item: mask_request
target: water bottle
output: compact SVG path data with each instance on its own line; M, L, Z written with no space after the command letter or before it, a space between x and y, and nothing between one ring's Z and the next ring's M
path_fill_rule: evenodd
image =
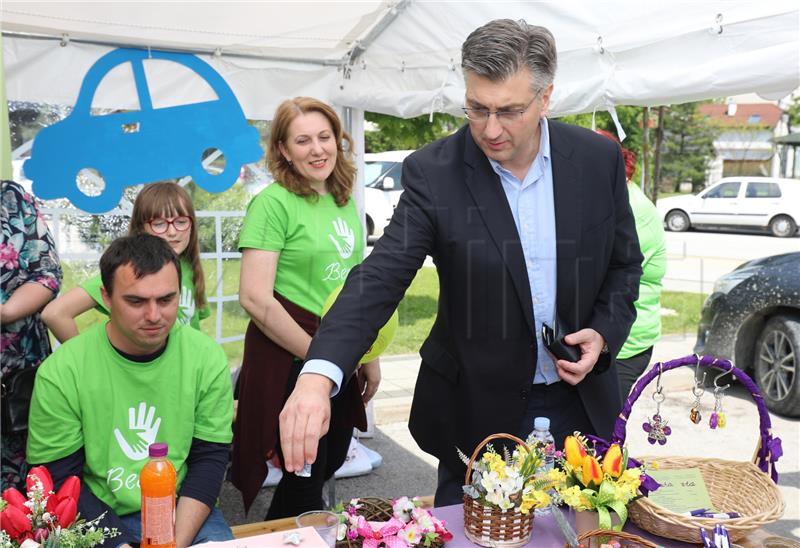
M536 472L545 473L554 468L554 439L549 430L550 426L550 419L546 417L536 417L534 420L534 429L528 437L529 442L533 443L537 442L543 447L549 445L553 445L552 450L546 454L545 459ZM550 513L550 507L540 508L535 510L535 515L545 515Z
M172 548L176 547L175 527L176 470L167 457L168 451L168 445L164 443L154 443L149 446L149 460L142 469L140 474L141 500L141 548Z
M534 429L529 436L529 439L534 442L539 442L542 446L553 445L554 447L554 439L549 430L550 424L550 419L546 417L536 417L534 421ZM540 466L539 471L546 472L554 468L554 451L550 451L542 465Z

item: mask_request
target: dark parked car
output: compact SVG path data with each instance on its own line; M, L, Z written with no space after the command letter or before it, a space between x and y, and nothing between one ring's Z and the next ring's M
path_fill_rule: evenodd
M747 262L717 280L713 291L704 304L694 352L730 359L737 367L746 371L759 385L767 407L773 412L793 417L800 416L800 381L797 375L800 364L800 251L763 258Z

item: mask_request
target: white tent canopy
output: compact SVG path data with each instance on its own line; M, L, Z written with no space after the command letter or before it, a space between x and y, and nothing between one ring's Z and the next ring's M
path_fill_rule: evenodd
M4 1L0 10L3 34L8 99L73 104L85 71L103 54L118 45L200 53L230 84L249 118L269 119L282 98L307 94L347 107L408 117L435 111L458 113L464 94L460 63L460 45L471 30L492 19L509 16L548 27L556 37L560 62L551 109L554 114L589 112L619 105L661 105L752 92L774 99L786 95L800 84L800 5L794 0L663 2L610 1L549 3L487 2L466 3L405 0L376 2L190 2L156 3ZM176 101L191 100L196 91L188 75L164 74L158 85ZM96 99L95 106L124 109L128 100L123 87L107 86Z

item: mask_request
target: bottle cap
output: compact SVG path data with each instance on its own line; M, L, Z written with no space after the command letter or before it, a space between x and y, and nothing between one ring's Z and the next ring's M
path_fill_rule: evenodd
M549 430L550 426L550 419L546 417L536 417L534 420L534 428L538 430Z
M149 455L151 458L166 457L168 453L168 444L164 443L154 443L149 446Z

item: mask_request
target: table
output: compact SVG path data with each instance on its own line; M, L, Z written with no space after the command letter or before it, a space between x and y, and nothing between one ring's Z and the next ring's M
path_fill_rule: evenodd
M465 537L463 525L463 504L443 507L434 508L430 511L438 518L446 521L447 528L454 536L453 540L445 545L446 548L475 548L474 544ZM563 547L565 542L563 537L552 515L547 514L542 516L535 516L532 540L525 546L535 548L550 548ZM680 548L697 547L699 544L691 544L655 536L644 531L632 524L629 519L623 530L649 540L665 548ZM763 540L771 535L759 528L738 543L745 548L758 548L763 547ZM570 523L574 525L574 511L563 512Z
M446 543L445 548L472 548L476 546L464 536L463 525L463 504L443 507L432 508L431 512L437 517L446 521L448 530L452 532L454 536L453 541ZM552 516L536 516L533 535L528 547L559 548L564 546L564 540ZM279 531L283 531L296 528L295 518L291 517L241 525L232 527L235 538L244 538ZM658 537L645 532L634 525L629 521L623 529L627 532L640 536L666 548L675 548L696 547L698 544L690 544ZM773 535L762 529L758 529L738 543L744 548L763 548L765 539ZM564 512L569 521L574 524L574 512ZM424 497L425 501L432 503L432 497Z

